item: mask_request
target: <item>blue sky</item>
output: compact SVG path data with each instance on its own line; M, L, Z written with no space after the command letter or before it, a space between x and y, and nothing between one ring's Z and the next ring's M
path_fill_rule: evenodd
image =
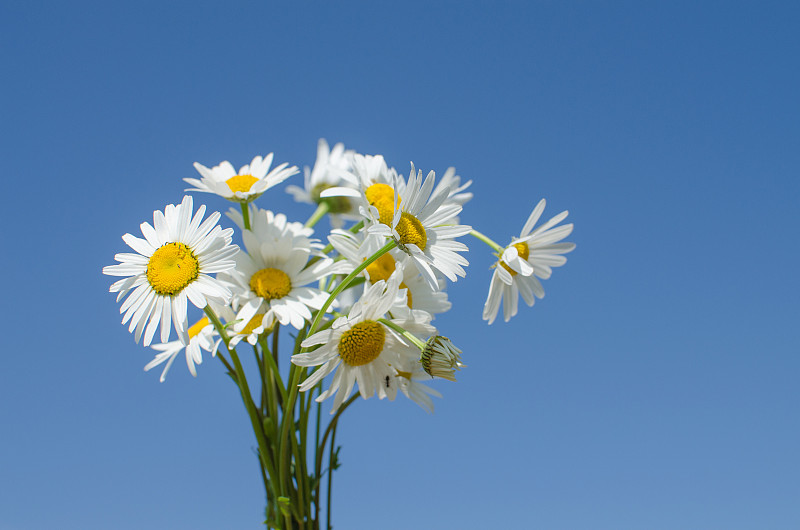
M343 464L334 481L336 528L538 528L546 529L797 528L800 523L800 467L798 277L800 118L800 10L788 3L674 2L388 3L114 3L5 1L0 8L0 128L6 190L2 197L5 346L0 381L0 529L260 528L263 496L247 417L220 364L207 358L195 380L178 361L164 384L141 368L153 356L130 337L100 269L126 248L120 237L169 203L179 203L194 160L209 166L226 159L238 166L268 151L297 166L313 165L318 137L368 154L380 154L405 174L410 164L439 174L452 165L475 184L462 220L506 244L542 196L548 199L547 216L569 208L577 249L545 285L547 296L509 322L487 326L480 318L493 263L488 247L470 240L468 276L447 289L456 308L435 321L465 352L459 382L435 385L445 395L431 416L407 400L362 402L349 410L339 431ZM302 221L312 212L279 189L258 203ZM222 200L200 195L211 211L229 208Z

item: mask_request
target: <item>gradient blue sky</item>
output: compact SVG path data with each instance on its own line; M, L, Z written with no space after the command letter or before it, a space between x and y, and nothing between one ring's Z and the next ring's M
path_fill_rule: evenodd
M235 389L217 362L208 358L194 380L179 360L165 383L141 369L152 356L123 328L102 267L126 248L120 237L169 203L179 202L194 160L210 166L226 158L238 166L267 151L298 166L313 164L318 137L385 158L405 174L410 164L439 173L452 164L475 185L462 219L504 244L517 232L539 198L547 197L549 215L569 208L577 249L545 285L547 297L506 324L480 321L493 261L487 247L471 240L469 275L448 289L456 308L435 322L463 348L467 366L457 384L442 382L434 416L407 400L362 402L349 410L339 431L343 464L335 483L335 528L739 529L800 527L799 257L800 141L800 10L788 2L702 2L361 3L49 2L6 0L0 6L0 148L3 162L2 249L4 346L0 386L0 530L259 528L264 501L250 427ZM259 202L301 221L311 213L279 189ZM228 209L223 200L200 195L211 210Z

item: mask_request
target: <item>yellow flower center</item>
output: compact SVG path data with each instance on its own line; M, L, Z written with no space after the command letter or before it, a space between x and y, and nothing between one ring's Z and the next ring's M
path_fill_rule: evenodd
M368 187L365 194L369 204L376 207L379 213L379 221L384 224L390 225L392 221L394 212L394 191L392 187L383 183L377 183ZM400 200L398 200L398 205L400 204Z
M264 313L258 313L252 317L247 324L238 334L244 335L248 335L253 333L254 329L258 327L262 324Z
M382 325L375 321L367 320L356 324L342 334L339 340L338 347L338 352L341 359L350 366L360 366L368 363L378 358L383 348L385 341L385 331Z
M400 237L400 245L414 244L421 250L425 250L427 242L427 237L426 232L421 222L414 216L404 211L397 225L396 230Z
M369 276L369 282L374 283L381 280L388 281L392 273L396 270L395 259L387 252L365 268ZM407 304L410 309L412 306L412 296L410 290L407 290ZM404 282L399 285L400 289L408 289L407 285Z
M191 326L188 330L188 335L190 339L196 336L209 324L209 319L206 317L204 317Z
M518 253L519 257L527 261L529 254L529 248L526 242L522 242L511 245L516 248ZM504 268L513 276L514 276L518 273L512 269L504 262L501 259L498 263Z
M230 189L232 193L241 192L248 192L254 183L255 184L259 180L251 175L248 174L244 175L237 175L226 180L226 183Z
M395 270L395 259L388 253L386 253L366 267L366 271L369 275L369 281L372 283L382 280L387 281L391 275Z
M183 243L172 242L162 246L153 253L149 260L146 272L147 279L155 292L162 296L173 296L181 292L186 286L197 278L199 274L199 262L190 249Z
M290 279L286 273L278 269L272 268L266 268L258 271L251 277L249 284L253 292L262 298L267 300L278 299L288 295L292 288Z

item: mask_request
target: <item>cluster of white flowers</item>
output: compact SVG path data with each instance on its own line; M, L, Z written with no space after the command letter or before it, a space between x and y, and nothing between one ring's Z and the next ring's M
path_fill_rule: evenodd
M493 247L497 257L482 318L493 323L502 304L505 321L517 313L518 293L529 306L545 294L539 279L549 278L553 268L564 264L575 244L559 242L572 232L572 224L557 226L567 215L566 211L534 229L544 209L544 199L534 209L519 235L505 249L458 220L463 207L473 196L452 167L437 182L433 170L425 176L412 165L407 180L381 157L358 154L337 143L333 149L320 139L314 169L305 168L304 186L286 187L298 202L317 204L317 210L305 224L288 221L285 215L257 208L253 201L266 191L300 171L284 162L270 171L273 155L258 156L237 172L227 160L210 169L195 162L202 179L187 178L191 191L209 192L240 204L241 212L232 208L228 215L241 231L242 249L232 243L233 229L219 228L217 211L203 221L205 206L194 212L191 196L154 214L153 225L142 223L143 240L127 233L122 239L136 252L115 255L120 263L103 268L105 274L124 277L110 287L123 300L120 311L137 339L149 346L159 325L161 343L151 346L159 352L144 370L166 363L161 378L162 382L177 355L183 350L192 376L205 351L215 354L222 340L231 349L243 340L260 349L264 338L284 325L298 330L302 349L290 357L293 364L310 370L299 389L306 392L330 381L317 401L333 397L334 411L351 395L356 384L361 396L394 399L399 391L429 411L434 407L430 396L441 395L423 383L435 377L455 380L454 373L462 367L460 351L431 324L435 316L451 309L445 287L465 275L467 245L458 239L471 234ZM313 226L327 213L333 228L324 241L316 238ZM190 327L187 318L187 299L208 315ZM173 326L178 340L168 341Z

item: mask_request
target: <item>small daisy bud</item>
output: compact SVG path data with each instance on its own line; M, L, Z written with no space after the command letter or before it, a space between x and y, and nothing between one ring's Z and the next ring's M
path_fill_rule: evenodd
M455 370L459 370L462 366L460 355L462 351L453 345L451 341L446 337L438 335L434 335L427 342L422 352L420 361L426 373L434 377L439 377L452 381L456 381L454 374Z

